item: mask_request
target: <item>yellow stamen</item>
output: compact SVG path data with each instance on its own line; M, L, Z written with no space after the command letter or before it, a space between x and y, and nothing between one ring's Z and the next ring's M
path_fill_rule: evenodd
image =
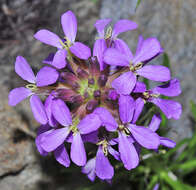
M34 84L27 84L26 87L27 88L32 91L36 91L38 89L36 85Z
M111 26L107 28L105 36L105 39L108 39L112 37L112 27Z

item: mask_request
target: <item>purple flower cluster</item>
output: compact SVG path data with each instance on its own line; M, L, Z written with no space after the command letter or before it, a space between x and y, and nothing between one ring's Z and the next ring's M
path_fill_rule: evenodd
M106 27L112 21L109 19L98 20L95 24L98 33L98 37L95 42L93 50L93 56L91 56L91 50L84 44L75 41L77 30L77 21L75 15L70 11L68 11L61 16L61 23L65 37L61 38L49 31L44 29L37 32L34 36L37 40L57 48L56 52L49 55L43 62L45 64L35 76L31 68L23 57L17 56L15 64L15 70L18 75L27 82L26 86L13 89L9 95L9 105L14 106L24 99L30 97L30 103L33 114L35 118L41 125L38 131L36 139L36 146L41 155L45 156L52 151L58 162L66 167L70 167L70 158L75 165L82 166L82 172L86 174L90 180L94 181L96 176L102 180L110 181L114 174L114 169L109 160L115 159L122 163L128 171L138 166L141 148L156 150L161 145L171 148L175 146L175 142L167 138L159 136L156 131L159 127L161 120L159 113L155 114L148 126L138 126L137 121L146 103L150 102L156 105L165 114L168 119L179 119L182 111L181 105L177 102L169 99L164 99L163 96L175 97L181 93L180 84L177 79L171 79L169 68L159 65L148 65L149 61L163 52L159 41L155 38L149 38L144 40L142 36L139 37L136 53L133 55L126 43L117 37L120 33L135 29L137 28L137 24L129 20L119 20L113 27ZM152 89L146 89L146 85L141 81L142 77L151 80L165 83ZM45 97L44 104L39 97ZM86 154L87 149L90 154Z

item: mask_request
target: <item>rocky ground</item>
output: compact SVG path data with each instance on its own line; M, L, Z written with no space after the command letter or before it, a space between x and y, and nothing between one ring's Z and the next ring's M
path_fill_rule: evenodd
M84 0L58 0L54 1L50 0L0 0L0 89L1 87L0 97L0 189L7 190L34 190L51 189L62 190L77 189L82 184L88 183L83 175L79 175L79 169L73 168L73 171L63 169L54 161L52 157L43 158L39 156L35 148L34 141L35 132L38 125L34 120L28 105L28 101L24 102L15 108L8 107L7 98L9 90L24 84L14 72L14 62L17 55L25 56L35 70L39 68L41 61L52 49L33 39L33 35L39 28L46 28L60 34L62 34L59 18L62 13L70 9L76 13L78 20L78 34L77 39L91 46L96 33L93 24L98 18L113 18L114 21L120 18L129 18L135 21L139 24L139 30L127 33L122 36L134 50L138 35L141 33L146 37L153 36L158 37L170 58L173 75L181 80L183 93L178 99L183 105L183 115L179 121L170 121L171 128L168 135L177 141L192 134L189 106L189 102L192 98L196 103L196 87L195 83L196 79L196 40L196 13L195 15L196 4L196 0L153 0L143 1L135 13L136 0L105 0L100 1ZM162 56L154 62L162 62ZM77 180L77 183L72 182Z

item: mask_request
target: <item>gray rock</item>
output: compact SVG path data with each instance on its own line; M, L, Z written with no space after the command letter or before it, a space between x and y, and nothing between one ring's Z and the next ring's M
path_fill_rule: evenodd
M24 85L24 81L17 76L14 71L14 63L17 55L21 55L25 57L36 72L42 65L41 61L52 51L56 51L56 49L42 44L33 38L33 34L41 28L45 28L54 32L63 37L63 34L60 23L60 15L68 10L74 11L78 19L78 31L77 40L92 46L92 40L94 37L95 31L93 24L99 15L99 3L94 3L90 0L77 1L61 0L54 1L50 0L35 0L31 1L27 0L2 0L0 3L0 54L0 86L1 90L0 97L0 157L0 189L8 190L12 189L17 190L39 190L46 189L50 190L55 189L76 189L72 186L78 186L81 177L78 173L68 172L69 177L65 177L64 167L60 166L55 160L53 156L45 158L41 157L36 150L34 141L35 133L38 124L33 117L29 105L28 100L24 101L12 109L8 104L8 96L9 90ZM74 184L71 177L72 173L76 176L77 184ZM65 179L70 179L71 182Z

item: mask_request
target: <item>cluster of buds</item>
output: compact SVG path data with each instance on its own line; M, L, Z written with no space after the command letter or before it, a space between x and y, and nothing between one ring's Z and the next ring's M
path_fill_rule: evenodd
M140 36L138 42L136 53L133 55L125 42L117 37L120 33L136 29L138 25L134 22L129 20L120 20L112 27L107 27L112 19L104 19L96 21L95 26L99 35L94 44L92 57L90 48L82 43L75 41L77 30L77 21L75 15L70 11L68 11L61 16L61 22L65 37L61 38L49 31L44 29L37 32L34 36L37 40L57 48L56 52L51 54L43 61L44 65L35 76L31 68L23 56L17 56L15 64L15 72L23 79L28 82L25 86L13 89L9 95L9 105L14 106L24 99L30 96L30 103L33 114L35 118L41 125L38 131L36 139L36 146L41 155L45 156L52 151L58 162L66 167L70 167L70 158L75 165L82 166L82 172L86 174L90 180L94 181L96 176L102 180L110 181L114 174L114 169L110 162L111 158L122 162L127 171L137 167L139 163L141 146L147 149L157 150L160 145L171 148L175 146L175 142L167 138L159 136L156 131L159 127L161 120L159 113L155 114L148 126L138 126L137 121L146 103L150 102L156 105L165 114L168 119L179 119L182 111L181 105L177 102L169 99L165 99L161 96L177 96L181 93L179 81L176 79L171 79L169 68L159 65L147 65L149 61L163 52L159 42L156 38L149 38L145 40ZM151 80L165 83L152 89L147 89L145 83L142 82L142 77Z

